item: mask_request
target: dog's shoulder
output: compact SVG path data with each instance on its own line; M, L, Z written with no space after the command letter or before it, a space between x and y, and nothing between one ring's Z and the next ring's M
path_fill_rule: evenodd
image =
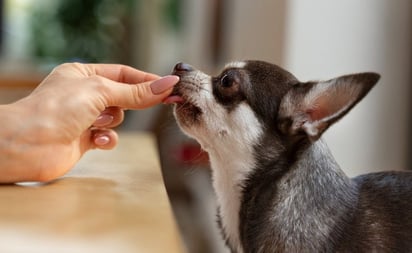
M357 238L367 249L388 252L410 252L412 248L412 172L404 171L393 171L389 172L384 172L372 173L359 176L353 179L358 188L358 205L355 210L353 223L351 227L355 229L350 233L353 238Z
M383 215L387 218L396 219L407 218L411 218L408 222L412 227L412 172L406 171L390 171L386 172L381 172L362 175L353 179L358 188L359 199L358 205L365 210L369 210L372 213Z
M386 172L379 172L366 174L358 176L353 179L355 181L359 188L360 193L381 194L389 195L387 197L395 197L395 198L403 196L404 194L412 196L412 171L388 171Z

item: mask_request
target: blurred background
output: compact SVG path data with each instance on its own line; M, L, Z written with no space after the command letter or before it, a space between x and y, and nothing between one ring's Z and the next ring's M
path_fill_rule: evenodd
M55 65L65 62L106 62L127 64L140 69L162 75L168 75L176 62L184 61L212 74L217 73L225 63L232 60L259 59L275 63L289 70L300 80L328 79L340 75L354 72L373 71L380 73L382 77L378 84L371 92L353 111L327 132L325 137L337 160L348 175L353 176L367 172L388 169L411 169L411 119L412 2L407 0L350 0L342 1L320 0L309 1L301 0L214 0L210 1L192 0L0 0L0 103L9 103L29 93ZM166 185L182 235L190 252L226 252L215 224L215 208L214 195L210 185L207 157L203 154L196 143L182 135L171 116L171 107L158 106L147 110L127 112L126 119L118 131L151 131L157 136Z

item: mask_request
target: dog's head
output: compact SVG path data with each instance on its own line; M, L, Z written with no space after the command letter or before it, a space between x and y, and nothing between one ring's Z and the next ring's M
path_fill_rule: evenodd
M290 73L275 65L260 61L244 61L227 64L221 73L216 76L210 76L184 63L180 63L175 66L173 74L180 76L180 82L176 85L172 94L164 103L176 103L174 112L179 125L185 133L197 139L207 151L207 146L216 145L212 140L251 144L257 140L265 133L270 132L285 139L298 137L316 141L328 127L342 117L359 101L364 97L379 79L379 75L375 73L362 73L343 76L326 81L312 82L300 82Z

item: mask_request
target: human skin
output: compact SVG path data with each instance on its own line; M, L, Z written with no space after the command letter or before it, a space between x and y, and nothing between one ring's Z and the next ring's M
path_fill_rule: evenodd
M30 95L11 104L0 105L0 117L2 124L0 131L0 183L11 183L25 181L50 181L63 175L73 167L86 151L97 148L102 149L110 149L116 146L119 137L112 128L119 125L123 121L124 115L123 109L144 109L161 103L171 92L174 85L178 82L179 78L175 76L168 76L161 78L154 74L144 72L124 65L108 64L91 64L67 63L55 68Z

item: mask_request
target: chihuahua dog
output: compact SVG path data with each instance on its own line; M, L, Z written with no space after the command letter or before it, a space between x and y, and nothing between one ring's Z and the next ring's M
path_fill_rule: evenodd
M412 252L412 172L386 172L367 174L351 179L345 175L320 137L329 126L341 118L371 90L380 77L377 73L361 73L342 76L331 80L315 82L300 82L290 73L275 65L260 61L245 61L229 63L218 76L212 77L184 63L178 63L172 73L181 77L172 94L163 102L174 105L174 114L181 129L189 136L195 138L209 155L212 171L213 186L217 195L218 211L218 222L228 246L232 252L352 252Z

